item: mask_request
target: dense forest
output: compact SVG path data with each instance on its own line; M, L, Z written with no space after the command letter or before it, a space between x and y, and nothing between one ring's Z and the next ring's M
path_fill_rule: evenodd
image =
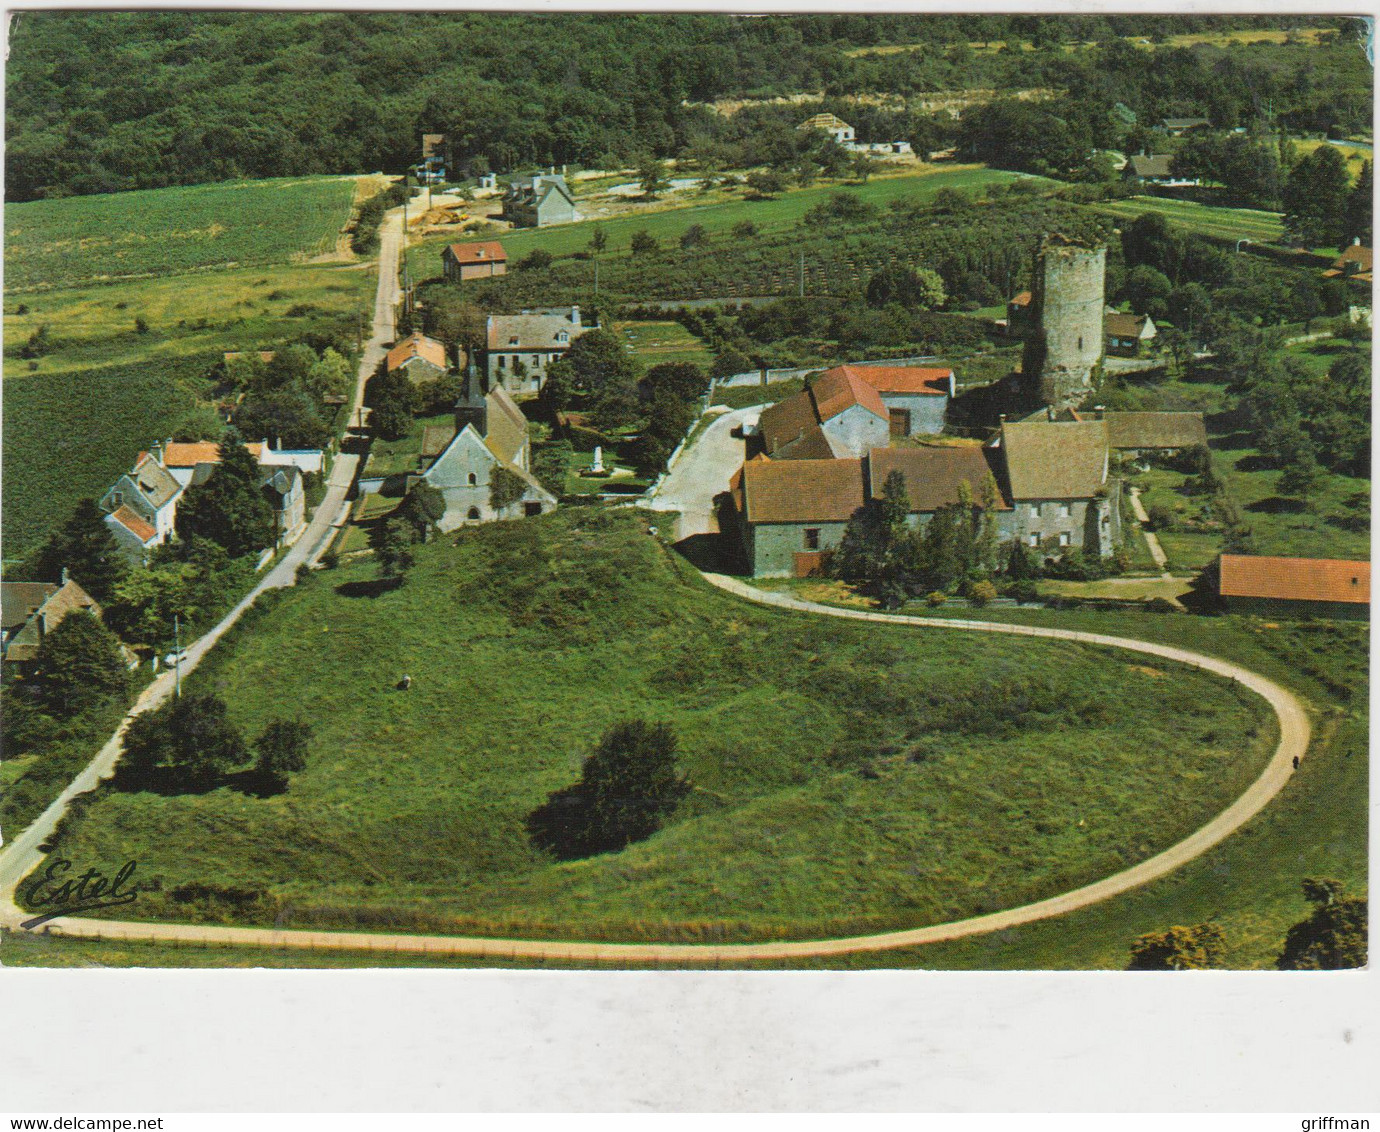
M1160 47L1152 67L1127 35L1155 42L1176 34L1280 25L1278 17L830 15L747 17L711 14L72 12L21 12L13 23L7 74L6 199L20 200L252 177L402 169L416 158L421 132L446 132L463 163L502 171L549 162L604 164L649 153L664 157L733 142L753 117L719 115L704 102L813 92L829 98L976 89L1013 91L1037 88L1067 92L1062 101L1095 134L1110 113L1141 118L1201 114L1228 128L1267 116L1294 129L1347 131L1369 127L1371 73L1346 19L1289 19L1296 26L1336 28L1326 45ZM917 128L899 110L862 115L861 133L908 137ZM905 51L857 54L856 48L907 44Z

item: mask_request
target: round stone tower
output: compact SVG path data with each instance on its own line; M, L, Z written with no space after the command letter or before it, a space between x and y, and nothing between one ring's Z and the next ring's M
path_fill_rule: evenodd
M1090 247L1058 235L1047 236L1036 254L1031 291L1031 334L1027 340L1023 364L1025 378L1046 404L1055 405L1077 402L1091 386L1093 371L1103 357L1103 325L1106 247Z

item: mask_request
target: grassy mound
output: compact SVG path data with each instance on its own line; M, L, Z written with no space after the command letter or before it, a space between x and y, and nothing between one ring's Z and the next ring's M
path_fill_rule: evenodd
M344 596L373 575L368 562L325 573L256 613L189 683L221 694L248 735L280 715L309 720L317 732L309 764L282 797L254 798L226 789L174 797L103 789L63 828L58 851L83 867L135 859L147 891L126 912L143 918L489 932L592 938L742 939L852 932L945 920L1027 902L1094 880L1170 845L1220 810L1255 777L1273 744L1274 726L1263 703L1199 671L1072 644L849 623L759 610L708 588L630 512L570 509L542 519L483 527L423 547L404 587L372 597ZM528 844L523 819L551 793L577 779L581 761L606 726L632 716L668 722L679 732L682 766L697 788L662 832L622 852L559 865Z

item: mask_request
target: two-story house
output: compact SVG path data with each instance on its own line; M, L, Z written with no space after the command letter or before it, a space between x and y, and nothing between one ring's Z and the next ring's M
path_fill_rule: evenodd
M554 224L569 223L579 219L573 194L564 177L553 172L513 177L508 184L503 198L500 219L507 221L515 227L542 227Z
M486 346L485 371L489 389L501 387L511 394L538 393L544 382L549 365L563 356L576 338L592 327L583 323L579 306L568 307L525 311L517 315L491 315L486 322Z
M1111 478L1107 425L1104 420L1003 422L994 444L1003 470L1006 489L1014 510L1008 530L1036 552L1054 554L1072 548L1091 548L1103 556L1110 555L1121 530L1118 480Z

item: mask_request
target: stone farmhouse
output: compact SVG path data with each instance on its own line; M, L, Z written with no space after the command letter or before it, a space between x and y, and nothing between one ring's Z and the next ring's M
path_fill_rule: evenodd
M543 385L549 364L563 356L575 339L594 326L583 323L579 306L564 308L524 310L519 315L491 315L486 320L485 373L489 389L501 386L510 394L538 393Z
M71 613L84 610L101 619L102 608L80 585L69 579L64 568L61 582L0 582L0 654L6 667L23 669L35 659L43 639ZM138 660L126 649L127 660Z
M1008 533L1040 553L1056 554L1069 549L1091 549L1103 556L1110 555L1121 532L1119 480L1110 478L1110 454L1105 420L1004 422L993 445L1003 471L1003 485L1014 510Z
M1218 566L1220 596L1231 611L1269 617L1323 617L1352 620L1367 620L1369 616L1370 588L1370 562L1364 561L1237 555L1220 555Z
M763 410L757 430L764 453L773 459L808 459L858 457L897 438L937 434L941 431L954 385L952 369L918 367L842 365L818 374L808 388Z
M450 435L431 434L423 437L423 453L436 452L436 457L420 478L443 493L447 508L437 526L447 532L467 524L541 514L554 509L558 500L530 472L530 439L527 419L501 384L483 393L476 370L471 366L465 391L455 404L453 429L444 430ZM498 468L505 470L526 485L521 498L499 510L492 507L491 486Z
M562 175L553 172L512 178L505 191L500 218L517 227L542 227L554 224L569 223L579 219L573 194Z
M399 342L388 352L385 363L388 373L403 372L414 385L444 376L448 369L446 349L443 343L415 331Z
M450 244L442 253L443 274L448 282L461 282L468 279L485 278L506 274L507 268L507 256L500 242L493 241Z
M121 476L98 502L105 514L107 526L126 555L137 562L146 563L150 551L173 537L177 502L185 486L167 470L153 454L141 451L130 471Z
M1127 357L1138 357L1152 342L1159 332L1149 315L1140 316L1122 313L1107 313L1104 318L1105 352L1112 355Z
M871 500L882 500L886 481L893 472L900 473L905 483L909 505L909 525L923 528L940 508L960 501L960 484L966 484L972 499L981 502L985 489L993 492L999 537L1006 539L1014 536L1014 506L1001 489L995 449L974 443L904 448L873 449L866 462L867 494Z

